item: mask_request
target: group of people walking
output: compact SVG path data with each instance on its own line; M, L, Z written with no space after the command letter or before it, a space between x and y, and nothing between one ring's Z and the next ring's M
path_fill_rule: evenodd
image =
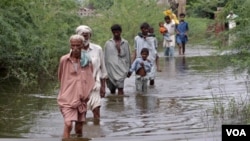
M171 16L173 13L168 12L168 9L164 18L164 22L159 22L159 31L163 36L163 47L165 48L164 55L165 56L174 56L174 52L176 44L177 42L179 56L180 55L185 55L185 46L188 40L188 32L189 28L188 23L184 20L186 15L183 13L182 12L179 16L179 20L176 19L176 17L174 21L171 17Z
M150 33L150 25L145 22L140 25L140 32L134 37L134 50L131 58L130 47L128 41L121 36L122 32L122 27L118 24L112 25L110 29L113 35L111 39L107 40L103 48L99 45L95 44L90 41L92 33L92 30L89 26L83 25L78 26L75 31L75 34L69 38L70 48L68 53L60 58L58 74L60 85L59 93L57 99L61 114L63 115L64 121L64 125L63 138L70 138L70 133L73 127L73 122L75 122L75 132L78 136L82 136L83 124L86 118L86 114L88 110L92 111L94 120L99 120L100 116L101 98L105 97L106 87L109 89L111 94L124 95L124 85L125 79L130 77L134 71L135 75L135 84L137 92L142 93L146 92L148 84L150 85L154 85L156 72L161 71L159 67L159 57L157 51L157 40L154 34ZM174 50L175 36L174 32L177 31L177 43L183 44L180 54L184 54L185 50L185 44L183 45L186 41L186 32L183 32L184 28L188 28L187 24L182 25L182 19L177 26L172 22L170 17L166 16L164 26L169 34L169 40L164 40L164 46L166 46L165 55L173 55Z
M87 111L92 110L94 120L98 120L100 116L101 98L105 97L106 87L109 88L111 94L115 94L117 90L118 95L124 95L124 83L126 78L130 77L134 71L136 75L136 89L140 92L145 92L147 89L147 82L150 81L150 85L154 85L154 81L156 69L157 45L155 36L150 36L149 31L150 27L148 23L143 23L140 27L141 31L135 38L135 49L133 58L131 58L129 42L121 37L122 27L118 24L111 25L112 38L106 41L103 49L98 45L90 42L92 30L89 26L83 25L78 26L75 31L75 34L69 38L70 48L68 53L60 58L58 72L58 76L60 84L59 94L58 95L57 100L59 107L64 119L64 127L63 138L70 138L70 133L73 127L73 122L75 122L75 133L80 136L82 135L83 122L85 121Z

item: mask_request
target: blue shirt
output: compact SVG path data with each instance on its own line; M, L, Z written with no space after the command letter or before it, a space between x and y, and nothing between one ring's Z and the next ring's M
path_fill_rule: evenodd
M177 41L177 43L186 42L188 41L186 40L188 40L186 35L184 34L189 30L188 23L184 21L182 21L177 25L176 30L180 33L176 35Z
M141 58L136 58L132 64L131 69L130 67L130 72L136 71L135 72L139 70L142 66L141 67L141 62L145 63L144 64L144 68L147 73L149 73L151 69L152 65L152 64L149 60L145 60L145 61Z
M188 23L184 21L181 21L177 26L176 28L179 32L180 34L184 34L185 33L189 30Z

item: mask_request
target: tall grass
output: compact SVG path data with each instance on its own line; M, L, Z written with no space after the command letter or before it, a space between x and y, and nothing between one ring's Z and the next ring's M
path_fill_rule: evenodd
M210 42L211 38L213 36L213 32L211 37L211 35L207 30L209 25L214 22L214 20L205 18L190 17L186 17L186 21L188 22L189 26L189 33L188 31L189 43L192 44L208 44Z
M162 7L158 6L155 2L150 1L146 3L142 0L127 0L115 3L109 10L105 11L96 11L99 16L93 17L86 17L82 19L81 23L89 25L94 31L92 38L93 42L95 42L103 46L105 43L105 41L112 37L110 29L111 25L117 23L121 25L123 29L122 36L129 41L130 45L133 46L134 38L140 30L140 24L144 22L148 22L155 30L156 36L160 44L162 41L162 37L158 30L158 24L160 21L164 21L164 16L163 11L169 7ZM208 37L206 33L207 27L209 23L213 22L213 20L202 18L186 17L186 20L189 24L189 43L194 44L202 44L207 43Z

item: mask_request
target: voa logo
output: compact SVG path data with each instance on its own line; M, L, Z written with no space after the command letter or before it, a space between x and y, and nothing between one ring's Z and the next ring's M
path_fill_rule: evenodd
M227 135L229 136L233 135L231 136L246 136L246 133L244 129L239 129L241 130L237 129L226 129Z

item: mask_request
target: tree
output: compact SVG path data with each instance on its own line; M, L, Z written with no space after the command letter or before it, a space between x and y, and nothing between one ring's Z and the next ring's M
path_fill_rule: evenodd
M98 10L100 16L96 17L86 17L82 20L84 25L85 24L90 25L93 30L93 34L92 39L94 42L98 43L102 46L104 45L105 41L109 39L112 35L110 29L111 26L116 23L121 25L123 29L122 36L128 40L131 45L133 45L133 41L135 36L139 31L140 33L140 24L144 22L148 22L150 25L156 29L158 29L158 23L159 21L163 21L164 16L163 11L165 10L158 6L155 0L124 0L122 1L118 0L114 0L114 2L112 6L107 10ZM157 37L159 37L158 35L157 33Z
M1 0L0 3L1 7L0 12L0 32L3 33L0 37L0 70L5 71L4 75L0 76L1 79L12 77L18 78L23 86L36 83L42 73L43 79L45 75L52 77L55 77L55 69L58 63L60 56L68 50L68 39L69 35L74 33L74 28L80 23L80 18L76 14L77 5L76 5L74 0L52 0L54 1L46 0L41 1L23 0L10 1L8 0Z
M217 7L222 7L226 5L224 4L226 4L228 0L187 0L187 14L188 12L190 16L203 17L203 18L205 17L207 18L214 19L214 13L217 9Z

